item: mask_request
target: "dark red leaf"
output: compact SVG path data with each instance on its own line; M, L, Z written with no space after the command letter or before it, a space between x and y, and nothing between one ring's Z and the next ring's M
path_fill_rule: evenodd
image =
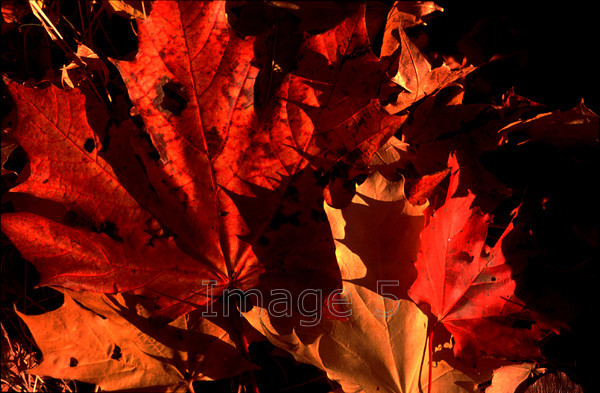
M308 284L337 287L339 278L329 227L322 213L322 174L341 162L366 164L379 146L397 129L403 119L381 112L376 96L384 74L382 62L370 52L363 6L357 7L349 16L324 33L302 36L296 70L286 70L277 83L267 84L266 97L258 108L257 85L261 75L278 72L265 53L272 53L273 31L256 37L242 37L228 26L224 2L156 1L148 18L139 22L139 50L133 62L116 61L151 143L129 121L116 126L100 103L74 90L66 93L55 88L28 89L13 83L9 84L18 106L19 122L15 135L31 159L31 177L14 189L63 204L76 216L57 222L22 212L7 217L2 227L22 253L36 264L44 284L107 292L132 291L151 294L163 309L156 312L171 319L209 300L207 280L214 280L213 299L226 287L245 289L258 285L300 288ZM322 160L310 167L311 156Z

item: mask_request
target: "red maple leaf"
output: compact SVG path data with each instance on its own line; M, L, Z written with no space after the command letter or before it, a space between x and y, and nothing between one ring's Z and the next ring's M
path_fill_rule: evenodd
M281 280L337 286L338 272L328 225L322 213L322 174L341 160L368 162L368 157L397 128L403 119L382 113L375 97L385 66L371 53L362 8L328 31L315 35L305 34L298 51L297 69L282 76L258 111L256 107L255 79L272 63L262 61L256 53L268 53L266 36L242 37L228 26L224 2L156 1L147 20L139 22L139 50L134 62L115 61L126 83L131 100L142 117L150 144L130 121L116 125L101 104L75 90L67 92L53 88L29 89L10 82L9 86L17 104L19 122L14 135L30 157L31 176L14 190L61 203L78 218L57 222L29 212L3 215L2 229L22 253L38 267L43 285L58 285L77 290L108 292L134 291L154 297L161 308L157 314L172 318L215 298L226 287L245 289L260 284L294 286ZM324 158L317 170L309 165L308 157ZM210 294L207 279L215 282Z
M436 323L441 323L455 338L454 352L456 356L472 359L485 354L508 357L512 359L531 359L540 357L538 341L549 332L549 325L541 321L541 317L528 308L515 296L516 282L514 278L527 257L526 250L515 251L520 229L512 222L492 249L484 243L490 220L489 215L483 214L478 206L471 208L475 197L471 192L466 196L456 196L459 180L458 164L455 156L451 155L449 165L452 169L450 184L445 204L435 212L427 226L421 234L421 247L415 265L419 274L409 291L409 296L431 315Z

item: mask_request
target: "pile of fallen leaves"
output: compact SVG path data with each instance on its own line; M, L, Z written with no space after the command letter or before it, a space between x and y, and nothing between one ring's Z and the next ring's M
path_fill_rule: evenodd
M15 344L3 352L3 390L7 363L15 376L37 375L89 383L101 390L211 391L207 381L226 381L217 388L267 392L280 390L265 371L265 357L286 355L322 370L320 391L367 392L512 392L544 382L580 389L562 370L583 381L579 357L555 348L584 341L586 300L597 279L599 193L592 184L598 172L598 117L582 103L571 109L552 111L509 90L495 102L465 102L470 76L478 71L464 59L428 49L422 26L443 10L433 2L115 1L79 3L77 23L59 2L3 2L3 39L13 60L4 70L5 102L14 104L2 123L3 235L39 273L39 286L60 290L63 300L52 310L29 313L16 309L42 353L34 368L16 367ZM129 33L107 39L106 26L119 26ZM18 41L38 44L24 52ZM294 388L302 392L311 381L302 381ZM123 53L132 40L138 50ZM270 350L256 352L268 340Z

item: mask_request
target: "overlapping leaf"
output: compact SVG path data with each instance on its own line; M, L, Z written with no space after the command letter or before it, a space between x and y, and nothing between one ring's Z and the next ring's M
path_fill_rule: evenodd
M582 100L577 106L569 110L564 111L546 112L526 120L520 120L513 122L500 130L505 141L510 138L512 143L516 143L514 139L518 139L521 144L531 141L549 143L558 146L581 144L596 144L600 141L599 126L599 116L586 107Z
M423 206L412 206L405 198L403 181L390 182L374 171L357 189L357 193L348 207L340 209L325 206L336 244L336 254L343 281L343 291L336 300L342 304L333 312L345 315L346 319L340 320L324 319L314 326L303 326L301 322L308 319L307 315L298 315L292 321L269 314L268 309L256 309L244 316L275 345L292 353L297 360L317 366L327 372L328 377L339 382L345 392L429 392L429 359L427 353L427 318L414 304L406 299L406 288L414 278L412 261L418 250L418 237L424 222ZM443 359L432 364L431 392L470 392L475 390L475 385L486 378L475 374L468 375L452 367Z
M469 66L454 70L445 64L434 68L426 57L410 39L404 29L413 25L420 23L420 17L441 9L431 2L410 3L397 1L390 11L384 34L381 54L383 58L389 59L389 65L387 73L393 83L402 88L388 97L390 102L384 108L390 113L398 113L415 103L415 102L473 71L475 67Z
M312 304L317 324L308 326L301 309L278 319L261 303L244 313L247 319L276 345L292 353L298 360L320 367L346 391L433 392L473 391L488 375L461 372L447 347L427 357L428 333L439 323L455 337L454 355L472 360L485 354L522 360L539 357L538 340L551 329L515 296L515 278L528 256L520 243L523 227L516 217L492 249L484 244L490 218L479 209L496 205L497 195L509 192L479 164L481 151L495 149L502 140L522 145L534 140L552 144L598 142L598 117L584 107L520 120L521 106L534 107L525 100L502 106L462 105L463 88L453 84L417 107L402 131L404 140L388 139L407 118L387 114L398 113L470 72L473 68L434 67L403 30L422 23L422 17L440 8L431 2L396 2L388 17L380 59L372 54L369 41L383 24L381 17L368 29L364 4L338 4L319 19L322 3L303 6L288 2L259 3L251 12L271 12L275 25L245 26L241 10L247 3L154 1L151 14L125 10L139 18L139 51L133 61L114 61L125 82L132 102L144 125L141 130L130 121L116 123L105 106L88 92L28 88L7 82L17 105L18 123L13 135L31 159L12 192L29 194L29 203L13 204L17 212L2 216L2 230L41 273L41 284L65 287L85 292L67 292L64 306L43 316L20 316L29 325L45 356L44 363L31 372L98 383L105 390L148 388L183 391L192 380L225 378L250 368L223 327L186 313L218 298L224 288L260 288L265 295L277 288L298 297L306 289L327 296L328 290L344 288L336 297ZM445 182L447 155L456 149L447 200L427 224L427 200ZM533 365L502 368L495 375L491 390L507 388L502 376L525 378ZM132 294L109 296L90 292L145 294L152 310L133 311ZM354 191L354 176L371 162L369 177ZM149 315L173 321L161 327L150 324ZM402 173L413 175L410 183L389 181ZM77 340L57 339L57 332L72 331ZM330 180L325 197L336 206L323 205L323 189ZM33 208L32 199L56 210ZM384 97L386 113L382 111L377 97ZM336 201L336 186L346 193ZM474 197L489 198L486 207ZM176 344L182 333L189 341Z
M307 36L299 49L297 73L287 74L260 112L255 106L255 80L264 67L257 58L266 42L258 37L242 37L228 26L223 2L154 2L150 16L139 24L139 51L134 62L116 61L152 142L150 146L129 121L116 127L100 104L76 91L64 92L54 88L34 90L11 84L19 112L19 124L15 134L31 159L31 177L13 190L56 201L78 215L76 222L56 222L24 212L4 217L3 229L24 255L38 266L43 283L103 292L134 291L153 296L162 308L161 314L171 319L209 301L205 281L215 281L213 297L227 285L244 289L255 286L267 266L274 275L298 268L310 276L328 277L334 287L337 274L327 223L320 219L322 185L317 172L308 166L307 157L324 157L323 172L350 153L357 159L370 154L396 129L403 119L382 113L375 98L382 75L381 61L370 52L362 8L325 33ZM280 282L280 278L260 278L266 284Z
M130 95L146 124L148 132L160 155L158 164L147 163L150 180L161 199L170 206L169 215L177 217L177 222L164 221L170 229L179 234L190 248L208 257L232 285L244 288L252 286L265 265L285 263L284 269L301 265L305 268L331 269L326 226L313 220L308 206L318 209L319 187L309 179L306 156L324 157L331 165L375 135L389 135L399 120L382 115L372 98L375 94L374 85L381 77L376 57L369 53L363 8L328 32L306 38L299 50L297 72L287 75L260 112L255 110L255 79L266 70L255 63L255 54L265 52L261 37L241 37L227 26L223 3L167 2L154 3L153 13L139 28L140 47L135 62L117 62L128 88ZM287 240L303 233L303 243L296 249Z
M132 297L126 299L121 295L108 295L65 291L64 303L59 309L40 315L18 314L28 326L44 355L43 362L27 372L37 375L47 375L56 378L75 379L98 385L104 390L148 389L175 392L186 392L191 380L219 379L235 375L254 366L244 359L224 330L208 320L203 320L202 330L194 327L190 319L183 316L163 327L154 327L147 317L148 311ZM65 335L69 337L68 341L63 340Z
M62 204L77 217L59 222L31 213L4 214L2 218L2 229L20 249L23 255L35 264L40 272L42 285L58 285L78 290L86 290L110 293L125 291L142 291L154 298L159 294L179 291L181 283L187 281L190 288L198 277L218 277L210 267L195 260L178 248L173 238L168 236L154 236L161 227L142 206L125 188L124 184L134 184L144 175L128 145L129 128L111 126L101 106L91 104L89 108L96 127L108 127L107 135L98 135L90 126L86 117L86 101L83 94L75 90L67 92L51 87L44 90L27 88L12 83L8 86L19 105L19 122L14 135L30 157L30 175L25 181L11 190ZM197 303L201 304L207 300L199 287ZM142 204L151 204L152 195L148 193ZM160 305L171 304L172 298L159 301ZM104 157L113 158L111 166Z
M525 111L538 110L540 105L509 92L502 105L476 104L462 104L465 90L461 85L455 84L442 89L434 95L429 96L413 111L411 119L402 126L402 133L406 141L410 146L409 152L414 153L407 159L420 177L444 170L447 166L448 155L454 151L461 169L459 187L459 194L467 195L467 186L476 197L475 204L481 207L486 213L492 211L511 191L481 164L481 157L485 152L495 150L501 142L501 135L498 131L509 124L516 122Z
M449 164L453 171L446 202L434 215L429 224L421 234L421 247L415 265L418 271L417 279L409 290L410 297L421 306L426 306L436 322L442 323L457 341L454 350L456 356L473 359L484 354L509 357L513 359L531 359L540 357L538 341L551 331L550 326L540 320L539 316L527 308L515 295L516 283L513 276L527 257L526 251L514 253L515 241L513 236L519 232L512 223L492 249L484 244L490 217L482 213L478 207L471 207L475 195L455 196L458 187L459 171L455 157L451 156ZM505 256L509 251L511 260L507 260Z

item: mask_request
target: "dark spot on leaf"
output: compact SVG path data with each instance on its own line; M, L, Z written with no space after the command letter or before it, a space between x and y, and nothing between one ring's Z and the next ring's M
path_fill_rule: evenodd
M230 213L227 211L221 211L220 214L223 218L224 217L228 215Z
M491 279L492 283L493 282L497 280L496 277L492 276Z
M67 211L65 215L65 221L68 225L77 226L90 226L94 227L93 223L88 222L90 221L85 217L73 211Z
M216 126L210 126L204 134L205 139L207 146L208 152L211 157L217 156L219 153L222 146L223 140Z
M91 153L95 148L95 143L93 139L92 138L88 138L84 143L84 149L89 153Z
M465 262L470 263L474 260L474 256L473 256L468 253L464 251L460 251L462 252L458 253L457 257L460 261L464 261Z
M187 105L188 101L187 95L185 91L185 87L179 83L172 81L168 81L161 86L159 85L159 93L156 99L157 101L158 107L175 115L180 115Z
M114 240L118 242L123 243L123 238L118 235L118 231L117 227L115 223L109 221L105 221L98 227L96 229L97 232L106 234L107 235Z
M72 367L76 367L78 364L78 360L76 358L72 357L71 356L69 366Z
M115 346L111 355L111 358L117 360L121 359L122 357L122 355L121 350L119 346L115 344Z

